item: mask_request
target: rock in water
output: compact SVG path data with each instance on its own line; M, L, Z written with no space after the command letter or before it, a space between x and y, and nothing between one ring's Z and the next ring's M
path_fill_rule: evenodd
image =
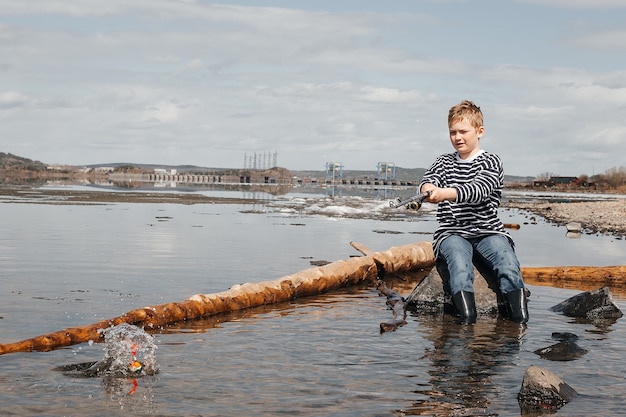
M580 233L582 230L582 224L579 222L571 222L566 224L566 228L568 232Z
M434 267L428 275L419 283L416 286L408 297L406 297L407 309L421 313L435 313L442 312L444 309L454 311L451 302L445 295L442 276L439 272L437 267ZM492 278L485 273L481 273L479 269L475 268L474 290L477 313L480 315L495 315L499 312L504 313L504 307L500 303L501 296L498 287Z
M552 338L560 341L559 342L548 347L535 350L534 353L538 355L543 359L555 361L571 361L584 356L588 351L578 346L576 342L578 339L578 335L568 332L552 332Z
M523 378L522 386L518 395L518 401L522 414L531 413L535 413L539 411L556 410L571 401L578 394L573 388L551 372L536 366L530 366L526 371Z
M548 347L536 350L533 352L542 358L547 360L558 361L571 361L584 356L588 351L578 346L576 342L570 341L562 341Z
M624 315L615 303L611 292L608 287L603 287L597 290L587 291L572 297L552 307L551 310L555 312L560 312L567 316L585 318L591 320L616 319Z

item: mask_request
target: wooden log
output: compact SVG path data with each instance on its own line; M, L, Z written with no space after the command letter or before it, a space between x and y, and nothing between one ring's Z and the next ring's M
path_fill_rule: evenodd
M595 288L599 285L617 288L626 288L626 266L554 266L552 267L525 267L521 268L522 275L526 284L537 285L544 285L549 283L559 287L566 286L562 284L568 284L576 286L580 283ZM422 242L419 246L413 249L424 251L420 259L427 259L432 256L432 262L425 262L420 266L416 266L416 268L426 268L434 265L434 255L432 252L432 248L428 249L429 242ZM385 252L376 252L359 242L349 242L355 249L365 255L374 256L377 260Z
M235 285L227 291L213 294L196 294L181 302L174 302L132 310L121 316L84 326L70 328L13 343L0 344L0 355L13 352L36 351L45 351L90 341L99 342L103 340L100 330L123 323L133 324L148 331L156 331L169 324L227 312L289 300L300 297L315 295L367 281L375 282L386 271L397 273L410 271L415 268L420 268L433 262L431 245L428 241L391 248L383 252L374 252L370 256L358 257L341 260L319 267L309 269L271 281ZM384 272L379 266L384 266Z
M595 287L600 286L620 287L625 289L626 285L626 266L558 266L554 267L532 267L521 268L522 275L526 284L537 285L544 285L548 283L559 286L566 286L574 282L578 282Z
M618 288L626 288L626 266L555 266L551 267L525 267L521 268L522 275L526 283L533 285L540 285L548 283L556 284L571 283L581 283L596 288L598 284ZM368 247L358 242L350 242L351 246L365 255L380 255ZM419 248L429 254L433 253L423 246L424 241ZM425 268L434 265L434 253L433 256L433 264L427 263L420 267Z
M361 253L366 256L371 255L375 253L375 251L374 251L362 243L351 241L350 244L351 246Z
M410 245L402 246L403 250L399 252L398 247L393 247L387 250L375 252L363 244L356 242L349 242L353 247L365 255L374 259L379 270L380 276L421 268L429 268L435 265L434 253L431 242L421 242Z

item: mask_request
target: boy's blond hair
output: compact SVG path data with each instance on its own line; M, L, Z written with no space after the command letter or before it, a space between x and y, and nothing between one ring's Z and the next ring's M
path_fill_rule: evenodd
M483 126L483 115L479 107L472 102L473 101L465 100L454 106L449 110L448 119L448 125L450 126L455 123L463 120L467 120L473 127L477 129Z

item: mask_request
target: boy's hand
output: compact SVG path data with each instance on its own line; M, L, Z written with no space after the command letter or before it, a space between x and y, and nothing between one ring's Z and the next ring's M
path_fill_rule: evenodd
M421 192L430 192L429 196L424 200L428 202L436 204L445 201L455 201L457 197L457 193L456 189L452 188L441 188L437 187L432 184L426 183L421 188Z

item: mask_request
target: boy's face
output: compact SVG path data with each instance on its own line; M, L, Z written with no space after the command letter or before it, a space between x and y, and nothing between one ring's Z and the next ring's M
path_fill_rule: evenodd
M480 126L477 130L466 118L461 120L453 121L449 126L449 132L452 145L459 154L462 159L467 159L480 150L479 139L484 133L484 127Z

